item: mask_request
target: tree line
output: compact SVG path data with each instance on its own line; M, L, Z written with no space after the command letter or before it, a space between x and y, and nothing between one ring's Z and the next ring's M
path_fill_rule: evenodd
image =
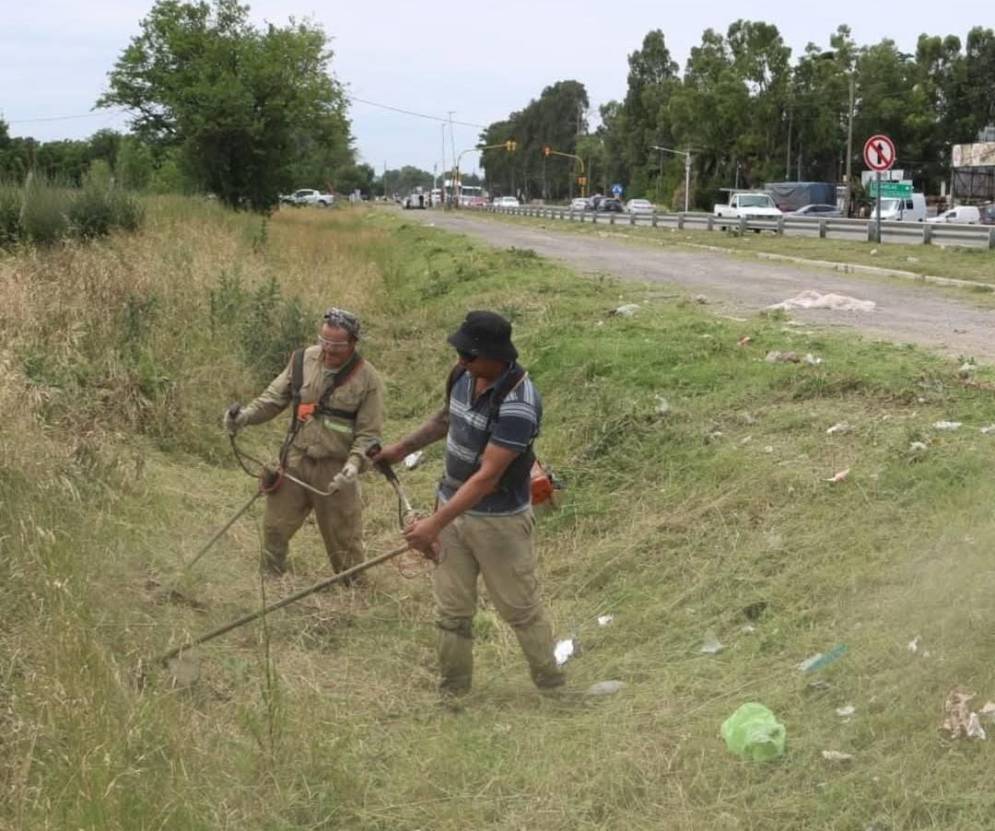
M108 74L108 90L95 104L100 108L124 108L131 116L130 135L103 130L86 140L45 142L10 137L7 125L0 121L0 178L19 183L33 170L62 183L79 185L95 162L107 166L118 183L137 189L210 193L232 206L266 211L276 204L279 193L300 186L324 187L344 193L372 190L376 174L370 166L357 163L344 91L329 70L332 53L326 33L316 23L291 20L287 25L256 27L248 19L249 8L233 0L158 0Z
M482 160L491 191L561 200L576 192L580 175L585 175L593 192L621 183L627 195L642 196L673 205L683 203L684 159L653 147L692 151L692 204L708 208L720 188L760 186L769 181L798 180L845 182L848 136L852 126L851 169L859 180L863 141L878 131L894 137L899 151L898 163L924 191L936 193L950 174L951 146L974 141L986 126L995 123L995 31L975 26L965 37L920 35L914 54L903 53L890 38L871 45L857 45L848 26L839 26L824 47L810 42L796 61L775 25L739 19L724 34L708 28L691 52L681 75L661 30L650 31L629 59L625 98L601 105L597 129L588 131L586 90L578 81L562 81L544 89L538 99L481 132L482 146L516 139L519 152L485 151ZM542 153L545 146L580 157L583 163Z

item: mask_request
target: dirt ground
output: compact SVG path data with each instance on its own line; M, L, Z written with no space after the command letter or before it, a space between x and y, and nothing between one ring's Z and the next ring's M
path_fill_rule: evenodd
M846 295L878 304L872 312L847 312L824 310L791 310L791 318L824 326L852 328L869 337L924 346L954 356L970 356L986 362L995 362L995 340L992 336L995 311L972 304L968 295L962 300L932 286L909 284L899 279L854 277L817 267L769 263L713 252L690 250L657 249L618 238L562 233L543 227L530 227L469 216L434 211L416 214L418 219L439 228L461 233L498 247L528 248L545 257L561 261L582 274L609 274L621 279L666 284L705 296L729 314L755 312L808 290Z

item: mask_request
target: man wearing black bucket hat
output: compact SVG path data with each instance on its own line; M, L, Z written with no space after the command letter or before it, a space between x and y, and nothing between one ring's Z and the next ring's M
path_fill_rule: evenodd
M511 323L492 311L471 311L448 341L455 349L459 361L450 374L445 405L414 433L384 448L378 458L391 463L435 441L446 438L445 471L438 490L438 506L432 515L408 525L404 535L413 548L428 552L438 549L438 564L432 575L436 603L441 690L452 695L468 692L472 682L472 620L476 611L478 575L483 577L490 597L502 618L513 628L528 662L533 682L542 689L562 686L566 677L556 663L552 628L540 598L533 538L535 525L531 504L532 444L539 431L542 413L541 397L527 374L517 363L518 354L511 340Z

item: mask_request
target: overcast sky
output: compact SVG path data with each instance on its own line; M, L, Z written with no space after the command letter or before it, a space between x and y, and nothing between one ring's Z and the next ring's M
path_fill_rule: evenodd
M724 0L697 3L638 0L511 0L473 4L451 0L367 0L348 2L325 0L249 0L254 20L284 24L289 16L309 17L321 23L334 42L333 72L353 96L446 119L486 125L525 105L548 85L568 78L585 83L594 110L605 101L624 96L628 54L639 47L648 30L662 28L671 52L681 67L707 27L723 31L739 17L775 23L796 57L810 40L824 46L839 23L849 24L859 45L892 37L903 51L913 52L919 33L964 36L973 25L995 26L992 0L960 0L954 3L869 3L864 0L835 0L821 3L775 0L756 5ZM151 6L151 0L36 0L16 3L4 2L0 39L0 116L9 121L12 135L30 135L42 140L85 137L106 126L126 130L126 116L105 112L85 117L106 85L106 75ZM442 163L442 123L353 102L351 115L358 154L377 169L413 164L428 170ZM446 163L451 164L451 143L458 152L477 143L478 127L456 125L453 143L446 135ZM462 167L472 169L476 160L468 154Z

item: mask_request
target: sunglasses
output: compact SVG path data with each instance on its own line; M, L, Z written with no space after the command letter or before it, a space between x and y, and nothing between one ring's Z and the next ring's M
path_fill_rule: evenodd
M460 360L461 360L465 363L471 363L475 361L478 356L462 350L457 349L457 354Z

